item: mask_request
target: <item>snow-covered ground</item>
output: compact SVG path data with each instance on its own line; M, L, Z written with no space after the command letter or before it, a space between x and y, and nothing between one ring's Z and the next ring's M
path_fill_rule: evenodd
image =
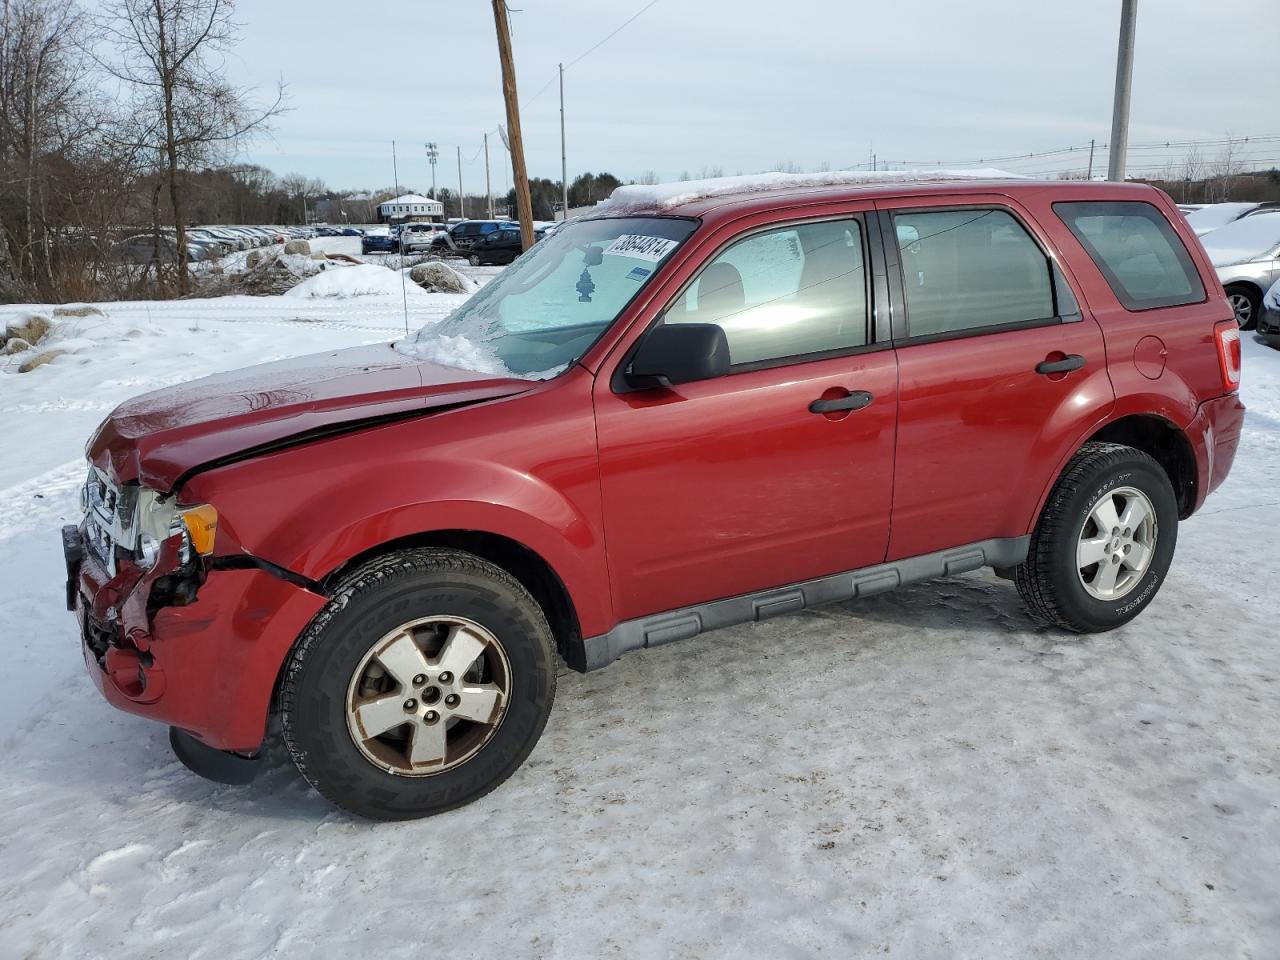
M108 305L61 335L76 350L27 375L0 368L0 652L6 689L0 710L0 958L421 957L855 957L1268 958L1280 955L1280 613L1275 586L1280 535L1280 352L1245 343L1246 432L1232 478L1182 530L1174 568L1159 598L1134 624L1107 636L1073 637L1033 625L1008 584L979 573L915 586L889 595L725 631L627 657L600 673L562 676L553 718L530 760L507 784L474 805L424 822L381 825L352 820L313 794L274 746L267 771L248 788L219 787L192 776L170 754L164 728L109 709L84 674L74 622L64 610L59 525L75 520L83 441L103 415L125 396L212 370L403 334L399 294L342 299L273 297ZM410 297L409 328L447 311L458 298ZM0 322L26 311L0 307Z

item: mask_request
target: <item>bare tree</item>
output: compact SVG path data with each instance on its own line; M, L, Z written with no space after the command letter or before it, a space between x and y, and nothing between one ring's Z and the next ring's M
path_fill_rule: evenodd
M1239 141L1234 140L1228 133L1225 143L1216 161L1207 165L1206 173L1210 178L1206 184L1206 202L1224 202L1230 200L1238 177L1245 168L1238 149Z
M48 217L50 156L70 150L82 136L83 72L77 69L77 47L83 31L83 17L74 5L46 0L4 0L0 6L0 231L16 275L34 283L41 272L47 281L53 277Z
M174 251L180 294L190 291L183 171L227 157L247 136L263 131L283 107L283 86L278 87L274 101L266 107L254 107L249 92L228 82L214 56L232 47L238 28L233 19L233 0L110 0L98 22L103 33L120 54L119 62L103 62L103 66L132 92L132 124L124 139L155 150L159 172L166 186L175 235Z
M1184 156L1179 176L1183 183L1182 202L1191 202L1190 192L1192 185L1196 184L1204 177L1205 164L1198 145L1192 144Z

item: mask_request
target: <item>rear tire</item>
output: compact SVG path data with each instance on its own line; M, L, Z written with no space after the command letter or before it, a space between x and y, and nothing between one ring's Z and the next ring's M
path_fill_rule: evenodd
M355 569L337 585L330 600L303 633L287 664L280 698L284 738L294 762L307 781L333 803L358 815L382 821L430 816L467 804L497 787L523 763L539 739L553 704L556 678L554 643L544 612L524 587L504 570L473 555L454 550L416 549L386 554Z
M471 266L476 267L481 266L481 258L477 255L472 254L468 259Z
M1037 620L1078 633L1108 631L1132 620L1153 600L1169 569L1176 544L1178 513L1174 491L1165 470L1150 456L1131 447L1108 443L1088 443L1071 459L1050 495L1032 534L1027 559L1016 568L1014 577L1019 593Z

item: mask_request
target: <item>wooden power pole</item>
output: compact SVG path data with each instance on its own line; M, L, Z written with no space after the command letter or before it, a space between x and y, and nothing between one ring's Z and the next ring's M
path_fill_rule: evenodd
M508 125L510 150L512 159L518 214L521 230L523 248L527 250L534 245L534 236L530 194L521 132L515 74L505 0L493 0L493 6L502 73L503 89Z

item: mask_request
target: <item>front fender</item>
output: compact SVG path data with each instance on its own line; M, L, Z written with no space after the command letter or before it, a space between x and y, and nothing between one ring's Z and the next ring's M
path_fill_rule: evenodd
M585 634L605 632L612 625L593 423L589 402L556 400L556 390L388 425L276 452L195 475L183 490L184 500L210 502L219 510L219 554L242 544L244 551L312 580L319 580L354 557L398 539L436 531L471 530L507 537L533 551L551 566L566 587ZM543 408L554 403L558 410L553 417Z

